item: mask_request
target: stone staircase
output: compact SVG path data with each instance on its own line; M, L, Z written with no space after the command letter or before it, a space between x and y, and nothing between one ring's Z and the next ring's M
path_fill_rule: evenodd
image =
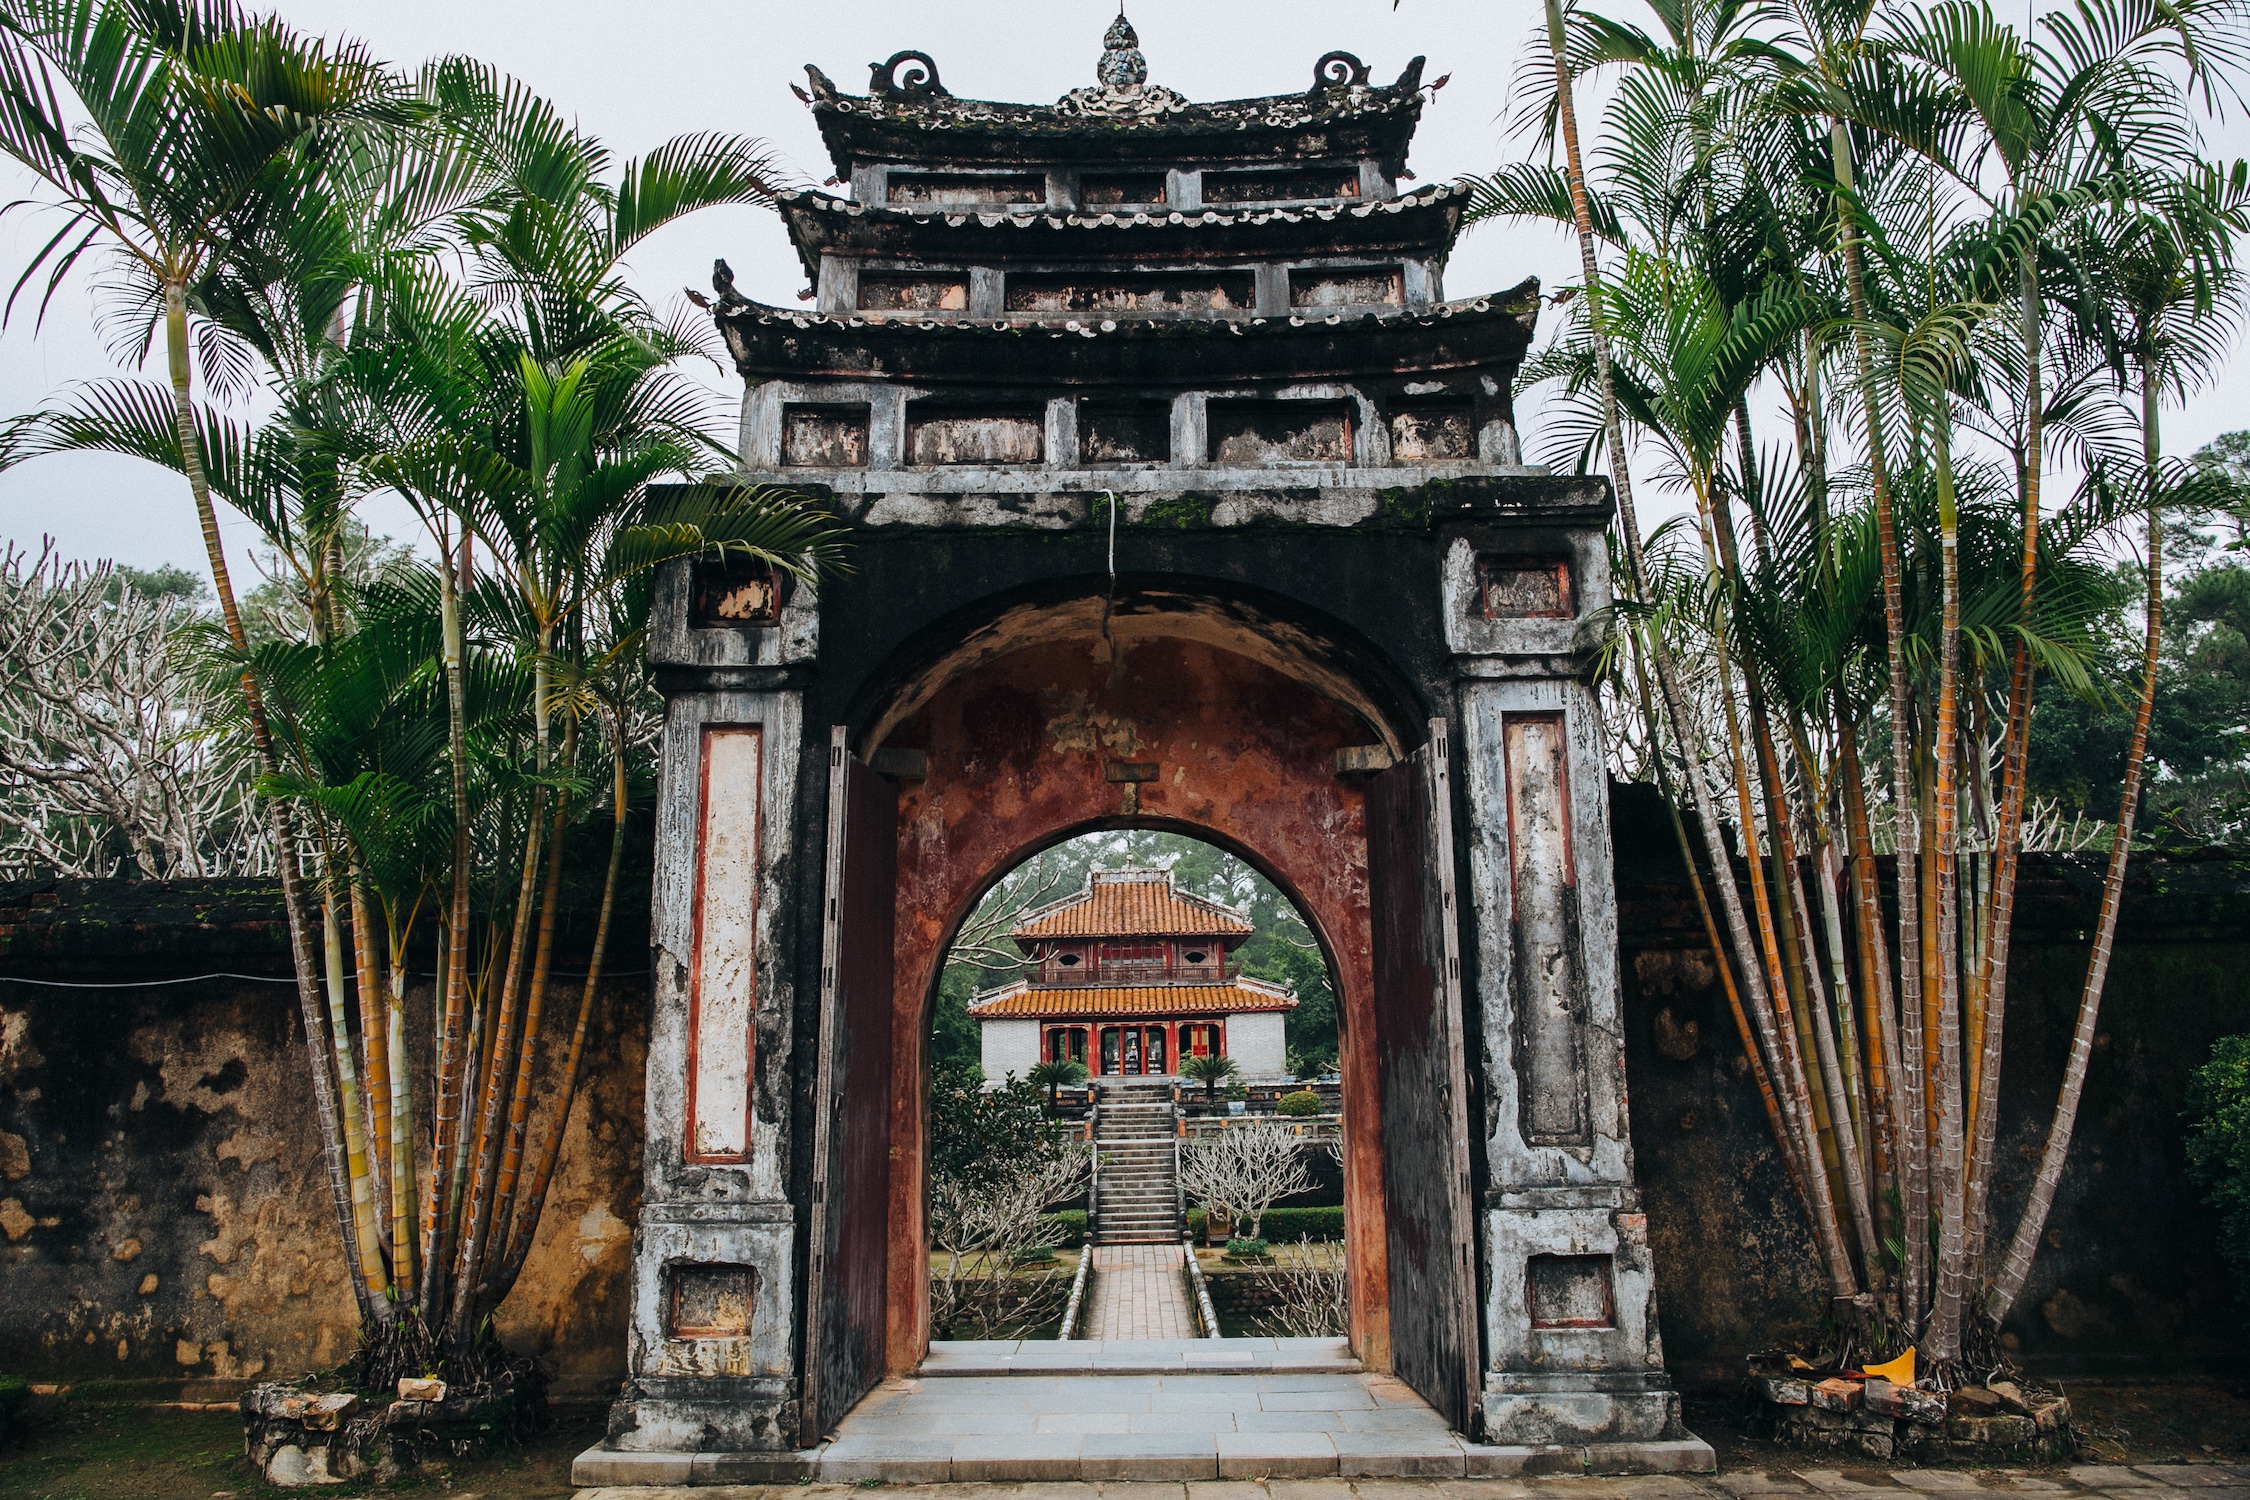
M1097 1244L1179 1243L1182 1235L1175 1178L1175 1142L1177 1131L1170 1083L1100 1080L1096 1146L1100 1159L1093 1241Z

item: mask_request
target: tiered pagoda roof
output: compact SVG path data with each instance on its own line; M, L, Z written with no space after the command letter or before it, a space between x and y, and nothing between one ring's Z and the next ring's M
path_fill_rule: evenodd
M1130 869L1092 872L1083 891L1025 913L1009 935L1036 959L1057 944L1204 939L1209 949L1230 951L1255 934L1255 927L1238 909L1179 890L1166 870ZM1101 982L1098 967L1083 981L1056 983L1029 977L977 997L966 1009L977 1019L1056 1017L1169 1017L1291 1010L1299 1003L1289 987L1246 976L1224 975L1222 965L1161 982Z
M1246 940L1256 928L1236 910L1215 901L1178 891L1167 872L1130 869L1093 872L1085 890L1027 913L1010 934L1017 942L1070 937L1105 937L1228 936Z

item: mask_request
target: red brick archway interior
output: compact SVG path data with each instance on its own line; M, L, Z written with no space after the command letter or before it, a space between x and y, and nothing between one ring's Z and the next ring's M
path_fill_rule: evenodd
M1192 624L1172 635L1163 616L1143 616L1095 634L1084 611L1063 611L1056 634L1026 631L1001 650L987 642L954 668L923 673L908 704L875 728L883 748L923 750L927 773L900 794L893 1059L888 1362L895 1373L911 1372L927 1347L929 1319L923 1211L924 1040L938 973L953 932L993 881L1044 846L1093 827L1165 826L1211 840L1249 859L1286 891L1323 941L1336 979L1346 1140L1344 1163L1353 1345L1371 1368L1388 1368L1388 1280L1372 1027L1372 983L1363 790L1337 771L1337 750L1393 741L1315 671L1293 673L1286 658L1253 646L1258 660Z

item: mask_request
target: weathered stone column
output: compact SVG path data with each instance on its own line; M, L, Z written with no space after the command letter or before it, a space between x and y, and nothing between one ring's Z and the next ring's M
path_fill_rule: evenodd
M817 614L809 588L781 604L770 578L681 562L661 571L651 615L650 652L666 700L652 912L652 1016L647 1076L644 1202L635 1240L627 1387L610 1415L609 1448L680 1453L791 1448L797 1433L795 1207L788 1199L795 911L805 872L793 842L804 730L802 694L793 677L817 652Z
M1466 803L1473 952L1468 956L1481 1031L1486 1172L1480 1216L1487 1289L1484 1412L1488 1442L1508 1444L1592 1444L1681 1438L1679 1404L1663 1366L1646 1229L1635 1189L1627 1110L1605 757L1597 699L1586 678L1585 622L1611 603L1602 525L1455 535L1443 556L1446 614L1461 700L1460 769Z

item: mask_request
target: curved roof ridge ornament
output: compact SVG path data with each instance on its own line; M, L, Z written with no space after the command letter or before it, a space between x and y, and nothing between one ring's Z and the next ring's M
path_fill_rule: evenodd
M1369 65L1352 53L1344 50L1335 50L1325 54L1315 63L1313 87L1309 92L1317 94L1330 89L1366 86L1370 75Z
M900 50L884 62L870 64L870 94L887 99L918 99L952 96L940 81L937 66L929 54L916 50ZM910 62L918 65L908 68L902 80L897 73L901 64Z

